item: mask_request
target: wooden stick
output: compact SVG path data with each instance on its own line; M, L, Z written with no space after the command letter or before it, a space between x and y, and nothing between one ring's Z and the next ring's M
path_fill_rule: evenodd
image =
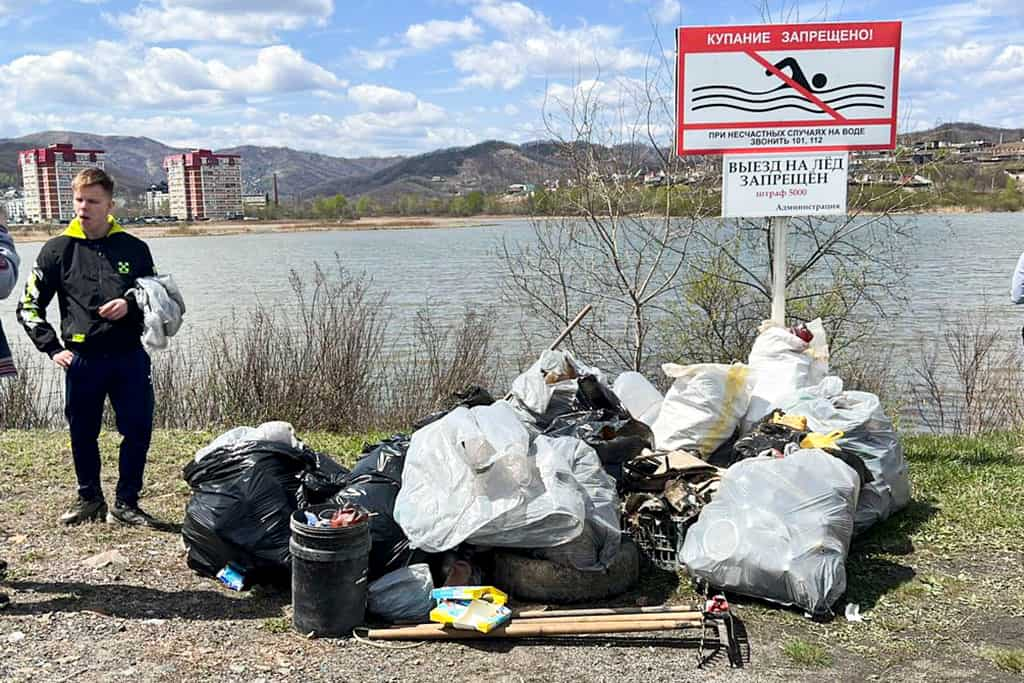
M558 616L522 618L513 619L513 623L525 624L558 623L595 623L628 622L632 621L641 622L673 620L678 621L688 620L696 622L703 622L703 616L697 612L686 613L680 612L667 614L632 614L577 616Z
M368 638L383 640L464 640L487 638L520 638L552 636L646 632L674 630L699 626L699 623L691 619L668 619L660 621L631 621L615 622L565 623L538 624L530 622L512 623L486 634L475 631L447 629L441 624L385 629L371 629L368 633Z
M513 612L513 619L583 616L609 615L654 614L701 613L697 609L691 606L679 606L657 605L659 606L607 608L596 608L557 610L522 610Z
M586 304L576 316L561 333L549 347L548 350L554 350L572 331L593 308L592 304ZM511 391L503 397L507 401L511 399L513 395Z
M587 304L568 325L549 347L549 350L554 350L572 331L593 308L592 304Z
M580 616L558 616L556 612L544 617L534 617L530 618L514 617L511 623L516 624L542 624L565 623L579 624L629 622L687 621L693 622L697 624L703 623L703 615L698 612L677 612L669 614L623 614ZM436 630L445 625L434 623L409 625L405 628L417 628L428 631Z

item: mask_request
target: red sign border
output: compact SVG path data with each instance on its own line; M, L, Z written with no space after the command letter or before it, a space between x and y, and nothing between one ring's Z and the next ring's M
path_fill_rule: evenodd
M826 22L799 24L770 24L756 25L679 27L676 31L676 102L675 149L678 156L695 155L760 154L793 152L880 151L895 149L896 144L902 21L878 21L874 22ZM705 49L683 51L683 33L706 33L711 31L736 32L755 30L770 32L820 30L840 30L844 29L881 28L895 33L895 46L888 43L854 47L845 47L840 49L863 49L867 47L894 47L892 111L890 117L879 119L849 119L843 123L869 125L887 124L891 127L889 144L842 145L822 146L753 147L729 149L683 149L684 130L709 129L802 127L810 128L837 125L836 120L762 122L741 122L706 124L685 124L683 109L684 75L683 62L687 53L730 52L747 52L753 48L749 45L723 45ZM799 43L786 46L791 49L827 49L827 47L813 43ZM778 49L768 45L765 49Z

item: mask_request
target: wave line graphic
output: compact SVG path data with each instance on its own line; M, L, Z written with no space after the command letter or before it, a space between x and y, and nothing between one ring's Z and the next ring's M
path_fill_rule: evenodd
M756 96L770 94L790 87L789 85L783 84L771 89L762 91L753 91L735 86L723 84L714 84L710 85L693 87L692 92L702 91L712 89L725 89L738 91L748 95L752 95ZM809 89L814 94L825 94L844 89L857 87L872 88L885 90L887 86L871 83L854 83L826 89Z
M711 104L705 104L692 107L691 111L712 108L723 108L758 113L775 111L790 108L794 108L811 113L820 114L826 113L819 108L809 108L794 104L786 104L765 108L752 108L736 105L720 103L713 103ZM836 112L848 108L859 107L885 109L885 105L875 104L850 103L833 107Z
M807 98L801 95L790 94L766 99L750 99L728 94L707 94L692 98L693 102L717 98L726 99L732 101L742 102L754 104L765 104L777 101L792 99L807 103L812 103ZM886 96L867 93L855 93L823 100L821 100L830 105L833 103L852 98L864 98L869 99L884 100Z

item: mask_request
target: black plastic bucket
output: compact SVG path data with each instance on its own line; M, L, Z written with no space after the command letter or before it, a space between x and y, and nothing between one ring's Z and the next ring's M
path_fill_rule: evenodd
M337 528L308 526L304 511L297 511L292 515L290 549L292 560L292 588L293 626L301 633L324 637L341 637L350 635L353 628L363 623L366 608L368 560L371 544L369 522L365 521L349 527ZM334 512L338 505L322 505L309 508L309 512L319 516L326 511Z

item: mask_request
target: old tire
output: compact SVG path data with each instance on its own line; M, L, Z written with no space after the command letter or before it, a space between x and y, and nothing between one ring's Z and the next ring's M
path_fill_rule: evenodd
M494 580L497 587L524 601L560 604L602 600L624 593L638 582L640 561L637 546L627 537L623 537L620 551L610 567L602 572L584 572L548 561L506 551L496 551Z

